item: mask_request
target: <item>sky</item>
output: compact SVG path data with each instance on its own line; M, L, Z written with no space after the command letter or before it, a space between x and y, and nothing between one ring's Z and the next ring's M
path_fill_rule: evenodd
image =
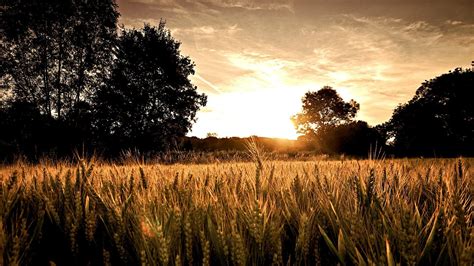
M296 139L297 134L289 118L301 110L301 97L308 91L316 91L326 85L333 87L346 100L354 99L362 106L356 118L365 121L374 126L388 120L396 106L409 100L423 81L428 80L457 67L467 68L474 59L474 1L468 0L230 0L118 0L121 23L128 27L141 28L145 22L157 26L160 19L164 19L174 38L180 41L182 54L190 57L196 64L196 74L190 78L200 91L208 95L208 105L199 111L196 122L188 135L202 137L211 132L223 137L255 135Z

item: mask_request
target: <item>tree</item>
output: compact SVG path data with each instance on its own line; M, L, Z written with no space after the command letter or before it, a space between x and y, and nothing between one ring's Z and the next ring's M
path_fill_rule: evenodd
M28 0L4 0L0 6L2 17L0 21L0 82L0 105L2 116L0 141L11 147L15 147L16 152L34 156L46 153L67 154L91 138L91 96L108 75L112 59L112 51L115 46L118 14L115 0Z
M473 102L474 96L474 72L470 70L464 70L458 68L453 71L425 82L418 88L415 95L408 103L398 106L394 111L390 120L382 126L396 151L400 154L409 155L447 156L470 155L474 154L474 106Z
M118 17L115 0L61 0L32 0L28 1L16 0L6 0L2 7L2 19L0 23L2 34L1 44L2 64L1 79L10 81L8 85L11 90L11 101L27 102L37 106L41 113L59 120L66 114L75 110L76 104L86 101L108 73L107 69L110 65L113 46L116 38L116 25Z
M302 112L297 114L292 117L292 120L298 132L307 135L316 134L319 130L338 126L352 121L359 109L359 104L353 100L349 102L345 102L332 87L326 86L316 92L307 92L302 99Z
M215 132L209 132L206 134L206 138L217 138L218 136L219 135Z
M383 147L385 140L381 134L374 128L369 126L365 121L353 121L348 123L333 127L326 128L320 132L318 132L318 146L321 151L328 154L344 154L360 156L364 156L368 155L371 147Z
M379 133L365 122L361 121L354 121L354 117L359 109L359 104L355 101L345 102L333 88L326 86L316 92L307 92L302 99L303 107L302 112L292 117L292 119L298 132L304 134L299 140L306 143L306 146L318 150L323 153L333 154L342 153L354 155L365 155L368 153L370 146L378 142L384 142Z
M300 142L304 142L306 147L315 149L322 153L331 154L337 154L341 153L360 156L367 155L371 145L385 142L380 133L375 129L371 127L364 121L354 121L355 116L360 107L358 103L353 100L345 102L333 88L326 86L316 92L307 92L302 100L303 105L302 112L292 117L292 119L298 132L304 134L299 139Z
M196 113L200 107L205 106L207 98L204 94L198 94L196 86L192 85L188 77L194 73L194 65L189 58L181 55L179 49L180 43L174 40L169 31L165 28L165 24L162 20L157 28L146 24L142 30L122 30L119 38L116 56L110 76L105 85L100 88L94 100L95 116L97 120L96 127L100 135L103 145L120 149L136 148L145 151L167 148L178 137L184 136L191 128L192 122L196 121Z

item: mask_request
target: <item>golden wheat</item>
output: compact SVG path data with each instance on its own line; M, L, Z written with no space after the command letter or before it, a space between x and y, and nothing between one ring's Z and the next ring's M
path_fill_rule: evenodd
M0 169L0 242L1 262L5 265L24 265L32 262L61 264L202 265L272 265L383 264L405 264L472 265L474 245L474 204L473 200L474 184L470 169L473 159L436 159L313 161L265 161L261 153L253 152L254 163L176 164L172 165L142 164L113 165L82 161L77 165L65 164L36 166L23 164L5 166Z

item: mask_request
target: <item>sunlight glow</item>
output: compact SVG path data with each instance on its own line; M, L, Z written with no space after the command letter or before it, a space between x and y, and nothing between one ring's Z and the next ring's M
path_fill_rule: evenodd
M338 94L342 97L344 101L349 101L355 98L348 88L344 87L338 87L336 88L335 88ZM361 97L356 97L359 98Z
M298 136L290 119L300 108L299 96L295 96L283 91L278 92L270 91L264 92L231 93L213 96L210 100L209 105L220 110L227 110L224 112L216 113L208 112L199 114L198 122L193 128L192 135L203 137L209 132L215 132L221 137L228 137L235 136L244 137L253 135L271 137L294 139ZM297 98L297 101L292 100Z
M342 82L347 80L351 77L350 76L348 73L341 71L335 71L337 72L332 72L328 74L329 76L337 82Z
M207 108L213 110L220 110L216 112L199 112L198 121L192 128L191 136L205 137L208 132L214 132L221 137L230 137L234 136L245 137L253 135L269 137L296 139L298 135L291 121L290 117L300 111L301 105L301 97L310 86L301 86L294 82L288 72L298 64L296 63L272 58L262 54L257 54L250 52L228 54L227 58L234 67L247 71L246 75L236 77L222 84L217 85L201 77L197 78L202 82L202 86L208 86L216 92L209 96ZM215 87L226 88L225 92L221 90L216 90Z

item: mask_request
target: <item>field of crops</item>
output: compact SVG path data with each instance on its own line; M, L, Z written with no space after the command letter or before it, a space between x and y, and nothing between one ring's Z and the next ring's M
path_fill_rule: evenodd
M444 159L312 161L264 161L255 153L254 163L235 163L152 165L141 164L113 165L83 161L75 165L13 165L0 168L0 211L2 218L0 225L0 265L230 265L418 265L472 265L474 261L474 182L470 168L474 159Z

